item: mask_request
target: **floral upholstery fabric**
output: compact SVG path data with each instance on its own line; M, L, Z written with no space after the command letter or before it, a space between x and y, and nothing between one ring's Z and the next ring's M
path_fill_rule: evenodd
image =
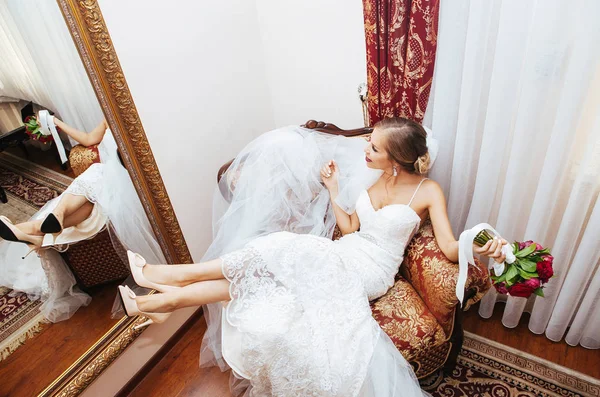
M448 260L437 245L430 220L423 223L409 244L395 284L386 294L372 303L373 315L382 328L386 332L403 355L414 366L416 375L420 378L430 374L444 365L452 345L449 341L454 327L456 306L458 302L455 293L455 288L458 275L458 265ZM481 299L491 286L488 270L476 260L478 267L470 266L466 286L467 291L472 290L475 294L465 302L464 311ZM343 235L336 226L333 238L338 239Z
M77 145L71 149L69 156L69 162L72 169L75 175L78 176L88 169L92 164L96 163L100 163L100 157L98 147L98 145L93 145L88 147L81 145Z
M373 316L388 335L406 359L410 361L422 352L445 342L448 337L436 318L408 281L403 278L399 277L393 287L382 297L372 303Z
M448 335L451 333L455 307L458 303L455 291L458 274L458 265L446 258L437 244L431 223L429 219L423 223L407 248L405 259L401 267L401 273L413 286ZM476 260L478 267L470 266L467 284L467 291L473 286L479 294L467 302L469 306L481 298L491 285L489 283L489 274L486 267L482 269L480 262Z

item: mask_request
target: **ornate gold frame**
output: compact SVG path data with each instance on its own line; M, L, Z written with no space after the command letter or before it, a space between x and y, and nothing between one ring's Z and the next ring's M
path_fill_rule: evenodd
M170 263L191 263L191 257L155 161L113 45L100 9L97 0L57 0L106 118L114 134L115 139L166 259ZM44 390L39 396L77 396L143 331L134 330L134 326L142 322L143 318L136 317L122 319Z

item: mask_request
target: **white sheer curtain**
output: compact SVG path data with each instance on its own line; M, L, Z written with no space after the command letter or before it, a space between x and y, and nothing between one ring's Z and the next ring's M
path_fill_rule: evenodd
M90 131L103 120L103 115L79 56L58 6L55 0L0 0L0 95L32 101L55 112L66 122L81 130Z
M554 342L564 338L568 344L600 349L600 145L600 24L596 21L600 11L600 2L593 0L563 1L559 0L529 1L516 0L490 1L444 0L441 4L438 45L432 94L424 123L431 127L440 142L440 152L431 176L442 185L447 195L449 213L455 234L480 222L492 223L509 240L533 240L551 248L554 257L555 276L545 288L545 298L506 298L492 290L482 300L479 312L482 317L490 317L496 301L507 300L502 323L508 327L516 327L524 310L530 312L529 328L533 333L544 334Z

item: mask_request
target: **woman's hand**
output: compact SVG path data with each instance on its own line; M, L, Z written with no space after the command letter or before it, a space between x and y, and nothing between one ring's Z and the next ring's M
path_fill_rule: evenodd
M505 240L499 237L495 237L488 241L485 245L481 247L474 245L474 252L475 252L481 255L487 256L494 259L498 263L503 263L505 260L505 255L501 251L504 245L509 243Z
M327 189L330 190L338 186L338 181L339 169L337 165L333 159L326 164L322 167L321 172L321 176L324 183Z

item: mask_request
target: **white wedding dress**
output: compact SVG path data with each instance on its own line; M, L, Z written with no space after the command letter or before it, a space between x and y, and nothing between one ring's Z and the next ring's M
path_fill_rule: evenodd
M375 211L366 190L382 173L366 169L364 162L364 140L330 136L298 127L287 127L261 136L244 150L229 169L215 199L215 204L228 188L234 193L215 223L215 240L207 256L222 251L223 273L231 283L230 292L232 299L227 305L208 305L205 309L208 325L201 354L201 365L218 364L223 369L231 367L235 376L231 387L235 395L244 391L248 396L425 396L411 367L373 318L369 302L383 295L393 284L403 258L405 248L420 224L420 218L409 205L390 205ZM328 193L318 181L320 166L332 158L337 161L340 169L340 205L350 213L355 210L360 220L360 231L347 235L336 241L330 240L335 218L330 209ZM223 230L230 231L229 238L223 238ZM243 244L234 251L222 250Z
M30 220L44 219L56 207L63 196L67 193L86 197L94 206L91 214L86 220L75 226L64 229L55 241L57 249L61 251L68 249L69 244L92 238L101 231L108 227L112 239L118 239L121 245L143 255L154 263L164 263L164 257L127 171L121 164L117 152L117 146L110 130L108 128L98 148L101 162L94 164L72 182L63 194L45 204ZM74 276L57 250L49 248L40 249L38 255L32 254L22 259L29 249L25 244L0 241L0 285L27 294L30 300L43 300L40 310L51 323L69 319L79 307L87 305L92 298L77 288ZM102 266L101 257L96 266ZM122 260L127 263L125 256Z

